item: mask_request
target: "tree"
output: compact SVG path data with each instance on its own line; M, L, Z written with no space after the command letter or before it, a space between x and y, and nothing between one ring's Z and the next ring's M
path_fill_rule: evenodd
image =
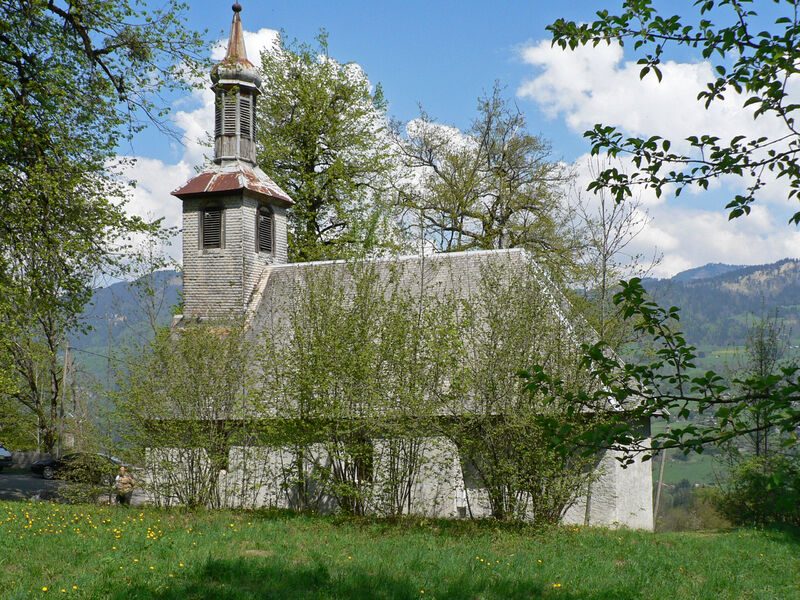
M560 19L549 26L555 44L571 50L581 45L633 41L634 50L642 52L640 76L663 78L659 66L669 46L696 48L712 63L717 74L697 96L708 107L728 96L741 100L744 107L751 107L754 118L774 120L784 129L781 134L750 139L741 134L725 140L714 134L701 132L682 141L686 151L672 152L673 141L656 136L626 138L612 127L600 124L584 134L592 143L592 154L629 155L637 170L629 175L613 167L602 170L589 186L590 191L608 189L619 203L632 195L635 185L653 188L659 196L667 185L675 186L676 195L688 186L707 188L712 179L730 175L745 179L747 190L728 203L730 219L747 214L769 177L786 179L789 186L788 199L795 197L800 183L800 166L796 160L800 144L793 116L800 107L790 97L798 56L799 17L794 2L774 2L780 15L775 19L773 32L753 29L757 16L749 0L701 0L695 3L699 10L699 22L688 22L679 16L662 17L650 1L626 0L619 15L600 10L596 21L584 25ZM649 457L663 447L702 452L707 444L722 444L747 436L778 432L786 445L796 445L800 423L800 368L795 364L774 365L766 372L746 374L728 382L712 371L699 374L695 371L696 348L687 343L679 328L679 308L662 308L649 299L638 277L623 283L614 300L624 318L634 323L634 330L655 344L655 359L648 363L623 365L604 342L584 346L583 367L604 385L592 393L582 392L573 395L574 408L603 405L618 407L618 416L574 437L567 427L556 430L556 441L568 439L593 451L599 446L627 450L627 460L637 451ZM704 421L683 421L654 436L652 448L644 444L646 434L633 428L631 419L671 416L685 420L693 411L712 418ZM564 389L558 379L536 365L528 375L529 392L557 395ZM716 25L711 17L730 18L729 25ZM770 414L770 419L753 422L752 414ZM800 211L789 222L800 223Z
M385 131L386 121L386 104L380 86L372 87L364 72L356 64L340 64L328 54L327 34L323 32L317 38L318 46L287 44L281 39L278 46L263 53L261 59L264 92L259 105L258 164L296 201L289 213L289 248L292 261L303 261L340 258L390 244L392 240L385 230L385 213L381 198L391 166Z
M317 509L332 496L340 510L353 514L372 512L395 515L412 512L414 500L412 492L425 462L422 446L431 446L429 421L433 420L455 356L453 348L459 344L454 317L455 305L424 294L424 280L416 281L403 262L389 263L385 271L378 262L352 261L338 266L307 267L298 278L298 288L303 292L271 304L271 328L263 335L264 405L270 416L286 424L283 440L293 457L282 475L285 495L295 494L294 505L301 509Z
M421 258L417 261L354 261L345 264L310 266L298 273L293 288L303 292L270 303L264 342L264 407L284 433L271 444L284 455L284 497L300 508L323 508L332 496L339 510L359 514L375 512L392 515L414 512L420 494L439 494L437 489L421 492L418 485L427 472L437 478L453 478L453 464L460 454L467 496L475 513L489 512L498 519L556 522L585 487L597 457L566 457L552 451L535 416L543 410L556 419L565 415L560 408L527 396L516 366L538 358L556 370L574 386L584 383L573 378L578 345L566 334L552 295L535 264L521 265L501 253L481 264L480 281L469 287L449 270L449 261ZM519 326L535 318L536 327Z
M660 256L654 255L648 264L641 253L631 253L628 249L631 243L643 232L649 221L649 217L639 198L632 198L621 203L615 201L602 189L587 197L576 189L571 200L577 230L576 236L584 240L578 259L575 279L582 294L579 300L584 314L599 336L616 349L627 340L630 333L623 326L613 306L612 297L620 279L630 276L645 277L660 260ZM603 168L604 163L595 158L588 161L589 172L594 175Z
M654 344L654 359L648 363L623 363L604 341L583 345L581 364L586 373L600 384L595 390L568 391L561 380L539 364L526 374L529 392L560 402L566 397L568 414L573 415L605 406L613 409L606 418L583 431L572 431L569 426L554 425L554 442L568 441L567 451L582 445L588 454L600 448L614 448L624 453L626 462L639 452L650 458L662 448L677 448L687 452L702 452L707 445L727 443L758 432L774 431L788 446L797 445L800 422L800 366L795 364L775 365L765 373L746 373L728 382L713 371L698 373L694 362L697 356L696 348L687 343L678 326L680 316L678 307L663 308L651 301L638 277L623 283L614 300L624 318L631 321L636 332ZM668 431L654 434L652 446L647 444L647 432L637 429L636 422L667 416L676 419ZM687 420L692 412L712 418L701 420ZM769 419L753 422L753 414L769 414Z
M165 328L161 329L152 343L139 354L129 358L118 376L119 389L115 395L117 434L122 451L135 464L144 466L145 486L159 505L177 502L183 505L218 507L226 505L226 493L250 497L258 482L252 481L244 474L226 490L219 484L227 471L232 447L247 448L249 440L246 430L236 424L254 413L257 407L257 395L250 392L253 380L250 363L254 350L239 322L219 322L184 326L177 335Z
M745 346L745 360L738 371L750 377L765 378L776 372L784 364L790 364L784 359L787 347L785 327L779 322L777 310L768 315L763 315L753 321L749 329ZM755 400L750 417L755 427L753 432L747 436L755 456L767 458L771 449L770 443L777 440L772 439L770 424L771 416L769 411L770 407Z
M592 154L606 152L611 156L630 156L637 170L629 174L612 167L603 170L590 185L590 189L608 188L618 202L630 196L634 186L652 187L659 196L668 185L674 187L676 196L689 185L706 189L712 180L733 175L744 180L747 189L727 203L730 219L748 214L759 193L771 178L784 179L788 186L787 199L795 198L800 188L800 135L795 120L800 106L792 97L800 55L800 18L794 0L782 0L771 3L775 21L768 31L760 21L753 0L699 0L694 3L699 13L695 19L675 15L663 16L650 0L625 0L618 15L603 9L597 12L598 19L591 23L578 23L561 19L548 26L554 43L565 49L591 44L631 42L639 57L640 77L653 76L662 80L660 66L670 47L699 49L704 59L711 62L716 76L697 95L706 108L723 100L741 101L743 107L751 109L754 117L778 125L781 131L774 135L751 138L739 134L725 140L713 132L699 132L678 143L659 137L626 137L613 127L599 124L585 134L592 144ZM789 221L800 224L799 210Z
M734 523L746 524L773 523L800 523L798 504L800 497L800 458L796 446L796 432L787 433L785 428L774 428L771 423L775 417L781 417L774 404L749 395L743 400L747 407L742 412L742 421L750 424L751 428L747 434L733 439L726 445L728 464L727 472L712 496L721 512ZM781 366L791 366L791 361L785 356L787 348L785 327L780 323L777 310L754 319L749 328L744 355L738 371L749 378L765 380L778 372ZM763 389L764 394L771 394L768 382ZM746 386L741 392L748 394Z
M563 312L567 305L555 306L551 289L542 281L540 269L532 262L522 265L500 262L482 264L480 280L468 298L463 300L458 323L460 343L456 370L447 378L453 383L447 407L453 422L443 430L459 449L465 476L465 486L472 510L480 501L480 489L485 489L489 513L498 520L530 520L538 524L556 524L593 478L597 454L557 453L548 443L551 420L581 432L592 419L585 414L567 411L564 402L565 395L546 398L526 391L517 366L536 362L559 376L565 390L592 389L592 382L576 367L579 356L578 340L588 333L574 315ZM575 323L574 328L566 329L565 322Z
M403 133L397 124L394 129L395 142L408 173L399 190L400 203L414 227L419 227L427 244L439 251L482 250L524 247L546 260L556 257L569 260L574 250L567 226L567 216L562 203L564 186L569 180L569 174L562 164L550 159L551 150L548 142L529 133L524 115L504 98L500 87L496 84L491 93L478 101L478 114L467 133L434 122L423 112L419 118L410 122Z
M122 266L125 242L128 235L158 227L125 214L126 186L113 159L118 144L149 121L164 126L156 94L171 87L187 85L177 76L193 66L202 41L198 35L183 29L182 4L170 1L161 10L141 10L125 0L69 2L33 0L21 2L0 2L0 171L0 372L0 391L39 415L46 451L51 451L56 438L52 416L61 394L60 353L67 330L78 327L78 315L90 296L95 274ZM47 374L41 377L30 366L42 358L29 353L35 347L46 352Z

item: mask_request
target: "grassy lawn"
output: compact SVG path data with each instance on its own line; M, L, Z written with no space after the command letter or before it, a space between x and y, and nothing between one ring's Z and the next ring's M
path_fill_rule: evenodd
M396 523L263 513L161 511L89 506L68 506L43 503L0 503L0 596L5 599L50 597L81 598L233 599L244 598L384 598L495 599L540 598L621 600L638 598L781 599L800 598L800 538L796 532L742 530L714 533L659 534L574 528L562 528L541 532L482 523L430 521L403 521Z

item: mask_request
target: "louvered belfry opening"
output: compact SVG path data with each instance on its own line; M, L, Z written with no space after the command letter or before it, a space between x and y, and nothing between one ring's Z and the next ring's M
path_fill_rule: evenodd
M273 213L268 207L261 207L258 212L257 221L257 247L259 252L268 253L272 253L274 246L274 222Z
M252 117L252 98L249 94L239 93L239 111L241 136L246 139L252 139L253 135L252 126L253 122Z
M222 209L217 207L204 209L202 212L202 247L206 249L222 248Z
M223 112L224 92L218 91L215 95L215 138L222 136L223 124Z
M223 135L230 136L236 136L237 124L236 114L237 108L236 104L237 98L237 94L231 91L227 91L222 94L223 100L223 111L223 128L222 126Z

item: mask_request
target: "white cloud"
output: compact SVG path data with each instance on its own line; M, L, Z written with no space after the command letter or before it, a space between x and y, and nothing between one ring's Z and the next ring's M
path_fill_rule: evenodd
M696 95L715 77L708 62L687 63L665 62L662 66L663 80L660 84L652 74L640 80L641 65L625 60L621 46L603 44L566 51L543 41L522 48L522 60L538 71L518 87L517 96L534 101L549 118L563 120L571 130L581 133L599 123L614 126L627 135L657 135L671 139L677 151L686 150L687 144L681 139L706 132L727 139L736 135L777 137L786 131L774 117L753 118L752 110L741 107L745 99L730 90L724 102L714 102L707 111ZM710 262L725 262L737 264L757 264L800 255L800 232L787 225L787 209L797 210L797 202L788 200L788 185L782 180L772 179L760 193L751 215L728 222L724 205L749 183L751 179L731 177L712 182L708 193L691 187L680 202L674 201L671 189L659 198L650 190L642 190L642 204L649 210L651 222L631 246L650 256L655 245L665 256L657 271L658 276L667 276L687 268ZM579 184L584 191L592 177L586 166L587 155L576 160ZM635 169L624 158L619 164L629 173Z
M536 76L523 82L517 91L518 96L534 100L550 118L562 116L573 131L582 132L600 122L617 127L632 135L659 135L676 141L699 133L712 133L724 138L742 134L754 137L763 135L774 136L786 130L777 119L769 117L754 119L752 110L741 107L745 98L729 90L725 101L712 103L707 111L697 96L715 76L710 62L682 63L668 61L660 65L663 77L661 84L652 74L640 80L641 66L634 61L625 61L622 46L601 44L568 51L550 45L548 40L522 49L522 60L541 71Z
M208 139L214 120L214 96L210 89L210 79L201 82L202 87L177 100L172 107L187 107L172 114L172 122L180 134L183 142L182 155L178 163L170 164L160 160L141 156L121 157L127 159L133 159L132 165L123 168L123 175L138 183L131 193L126 208L129 213L151 219L164 218L165 227L181 227L181 201L169 194L191 178L194 173L194 168L203 164L213 149L204 143ZM256 65L262 51L273 48L279 37L278 31L264 28L254 32L245 31L244 35L248 58ZM224 57L227 46L227 38L216 41L211 50L211 59L218 61ZM181 242L179 234L172 242L169 252L171 258L179 262L181 258Z
M723 262L731 264L759 264L773 262L789 256L797 256L800 245L800 232L774 220L768 208L754 205L752 213L748 218L729 221L723 211L705 210L698 208L675 207L667 203L650 209L651 220L639 237L631 244L632 250L651 256L654 248L663 253L663 262L656 267L654 275L664 277L671 276L682 270L711 262Z
M647 224L625 250L627 255L640 255L647 261L659 254L663 255L662 262L654 269L653 276L670 277L680 271L711 262L723 262L733 264L759 264L773 262L789 256L798 256L800 248L800 232L786 225L786 220L776 216L776 208L764 203L754 205L749 216L729 221L726 212L719 203L705 209L701 203L680 204L656 198L652 190L644 190L638 198L642 210L647 212L649 219ZM585 191L587 183L592 180L599 167L605 168L613 163L605 157L591 157L587 154L577 159L573 166L576 173L576 188L584 197L584 201L594 201L591 193Z

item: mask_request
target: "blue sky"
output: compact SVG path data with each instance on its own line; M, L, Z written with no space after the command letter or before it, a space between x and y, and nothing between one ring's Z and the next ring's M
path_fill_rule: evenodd
M739 128L753 129L752 120L733 105L707 115L694 99L710 67L690 52L675 53L660 87L652 80L640 84L636 65L627 63L632 58L615 47L573 54L550 49L545 26L560 17L590 21L599 7L618 8L618 2L547 2L535 0L491 4L473 1L414 1L383 3L343 1L243 2L242 18L246 31L282 30L287 38L311 43L321 27L328 31L331 56L341 62L359 62L372 83L382 84L392 117L405 121L417 116L419 103L437 121L465 129L473 118L477 98L498 80L527 116L530 128L552 142L552 159L575 163L581 186L588 181L585 162L589 148L581 133L599 120L638 135L656 133L680 138L693 133L691 127L719 127L724 135ZM738 182L724 182L706 194L686 194L677 199L642 198L652 220L632 249L650 255L655 247L665 257L657 273L664 276L708 262L759 263L800 255L800 234L785 223L794 207L782 200L779 188L747 222L727 224L724 203L737 188ZM131 205L135 211L152 216L165 216L166 223L179 225L179 211L168 191L179 186L203 157L193 140L211 124L198 94L175 99L177 129L183 130L188 145L178 145L156 131L146 131L120 153L138 156L141 164L132 174L140 183ZM189 5L187 27L208 31L209 41L227 37L231 17L230 2L194 1ZM691 2L664 2L670 11L683 11ZM255 40L272 34L264 31L248 40L248 52L256 54Z

